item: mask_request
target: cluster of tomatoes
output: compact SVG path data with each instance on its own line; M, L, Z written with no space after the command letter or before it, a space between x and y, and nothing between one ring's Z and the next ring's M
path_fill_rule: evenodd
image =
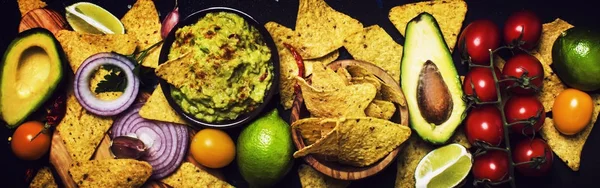
M553 158L552 151L544 140L534 137L541 128L545 119L545 108L535 95L541 89L544 77L544 69L539 60L526 52L535 48L539 40L542 28L540 19L533 13L529 11L521 11L512 14L506 21L503 33L504 42L506 46L500 48L500 30L492 21L483 19L474 21L465 28L459 37L459 49L470 66L470 70L465 77L463 84L463 89L472 106L466 117L465 126L467 137L470 143L479 148L480 153L476 154L473 166L473 176L479 182L497 184L513 180L512 169L513 165L522 174L526 176L540 176L546 174L551 167ZM505 48L511 49L515 53L506 63L501 71L494 64L491 56L497 50ZM514 138L521 139L512 148L503 142L506 136L505 131L510 131ZM501 100L504 95L510 96L506 101ZM510 151L512 151L512 161L509 157Z

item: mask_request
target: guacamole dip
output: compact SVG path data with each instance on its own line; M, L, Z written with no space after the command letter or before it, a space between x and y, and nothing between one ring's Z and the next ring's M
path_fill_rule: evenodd
M195 24L183 27L176 31L175 40L169 54L169 59L175 59L190 52L191 58L190 71L193 72L191 79L187 78L182 86L178 88L172 86L171 95L187 114L190 114L203 121L210 122L216 122L236 119L239 115L253 110L261 104L265 95L270 88L273 77L273 68L270 62L271 53L257 29L250 25L241 17L232 13L219 12L215 13L209 13Z

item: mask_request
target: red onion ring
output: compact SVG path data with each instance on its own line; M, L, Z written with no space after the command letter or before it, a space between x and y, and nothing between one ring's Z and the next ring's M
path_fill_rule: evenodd
M146 161L153 167L153 173L150 179L161 179L173 173L181 164L186 155L189 142L189 134L187 126L177 124L148 120L143 118L139 115L139 111L144 103L134 103L130 109L117 117L113 124L111 131L111 139L120 136L130 136L134 135L139 139L143 141L148 149L147 154L141 157L140 160Z
M111 116L116 115L126 110L134 102L139 90L139 79L133 74L134 64L128 58L115 53L103 52L88 57L81 65L78 69L75 75L74 88L74 92L75 96L84 109L92 113L101 116ZM102 65L113 65L119 67L125 75L127 80L127 87L121 96L115 100L107 101L96 98L95 94L89 89L90 85L89 80L94 72Z

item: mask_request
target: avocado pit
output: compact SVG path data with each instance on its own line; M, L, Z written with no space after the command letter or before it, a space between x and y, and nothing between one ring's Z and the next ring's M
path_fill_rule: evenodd
M436 65L428 59L424 64L419 75L419 78L417 88L417 99L422 117L428 122L437 125L444 123L450 117L453 106L451 94Z

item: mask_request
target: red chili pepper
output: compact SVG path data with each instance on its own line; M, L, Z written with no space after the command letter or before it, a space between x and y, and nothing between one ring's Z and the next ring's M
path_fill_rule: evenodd
M52 101L52 103L46 107L47 114L46 117L46 124L52 126L58 125L64 116L66 112L66 98L64 94L61 94Z
M289 44L285 43L283 45L290 51L296 61L296 63L298 67L298 75L299 77L303 77L304 75L304 69L305 71L303 60L300 54L296 51L294 47ZM300 88L298 84L295 84L294 89L296 94L297 93L300 91Z

